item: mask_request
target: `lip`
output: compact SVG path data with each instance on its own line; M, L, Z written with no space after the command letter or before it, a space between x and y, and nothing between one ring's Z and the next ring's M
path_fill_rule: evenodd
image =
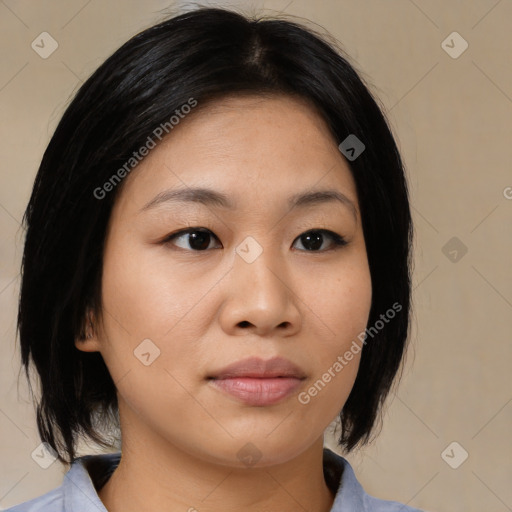
M258 406L263 406L276 404L292 394L300 386L306 375L302 369L285 358L276 357L266 361L256 357L251 357L231 364L207 377L212 386L236 398L247 405Z
M266 361L257 357L250 357L231 364L218 371L211 374L206 378L223 379L237 377L264 378L287 377L302 379L307 376L302 369L287 359L280 357L275 357Z

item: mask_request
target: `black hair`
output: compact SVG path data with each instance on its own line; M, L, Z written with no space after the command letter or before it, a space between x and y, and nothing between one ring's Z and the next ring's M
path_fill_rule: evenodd
M404 165L383 111L343 51L325 37L295 21L261 16L249 17L227 9L203 8L176 15L135 35L107 59L80 88L65 111L43 155L23 220L26 230L18 318L22 362L30 386L29 365L31 357L41 382L41 396L37 404L37 425L41 439L55 451L60 461L69 465L76 457L77 440L83 434L104 447L112 447L106 436L118 423L116 387L99 352L90 353L77 350L74 340L84 338L88 310L101 319L101 285L103 248L112 207L123 185L104 187L116 172L119 178L135 151L145 145L157 126L169 126L170 116L193 99L200 108L222 98L237 95L287 95L307 100L323 118L339 144L353 134L366 146L362 154L348 161L356 185L372 283L372 301L368 325L373 326L392 304L399 304L402 310L365 344L354 386L340 413L340 445L350 452L356 445L368 442L382 407L401 366L408 337L410 313L412 227Z

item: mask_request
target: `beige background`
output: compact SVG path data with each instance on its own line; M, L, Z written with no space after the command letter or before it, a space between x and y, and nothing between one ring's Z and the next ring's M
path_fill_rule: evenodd
M512 422L511 349L512 275L510 270L512 242L512 143L512 99L511 36L512 2L506 0L452 1L389 0L341 1L272 0L237 4L247 13L264 7L271 14L282 12L306 18L330 31L341 43L380 98L387 111L408 169L416 231L414 287L415 314L407 367L397 394L390 397L382 433L370 447L348 457L367 491L381 498L394 499L428 511L501 512L512 511L511 428ZM0 505L4 508L44 493L61 484L64 468L56 462L44 471L30 457L39 444L34 415L23 376L17 388L19 357L15 343L15 326L23 232L19 225L41 156L71 94L107 56L134 34L162 18L162 10L174 4L167 1L0 1L0 162L0 342L2 347L0 413ZM33 40L45 30L59 42L57 51L44 60L30 48ZM470 454L461 466L453 470L440 455L455 440ZM470 44L458 58L451 58L441 44L455 30ZM462 448L455 448L449 460L458 462ZM457 246L442 248L455 236ZM462 47L448 40L454 51ZM333 439L327 435L326 442L333 448ZM468 248L461 258L461 244Z

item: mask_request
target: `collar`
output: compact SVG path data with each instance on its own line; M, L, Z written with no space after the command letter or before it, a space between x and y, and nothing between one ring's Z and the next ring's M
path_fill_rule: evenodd
M83 512L85 506L89 507L92 512L108 512L101 501L97 493L110 477L117 467L121 458L121 452L108 454L88 455L77 458L65 476L63 485L65 510L71 512ZM336 496L330 512L351 512L384 511L399 510L394 506L400 506L402 512L413 512L417 510L394 502L379 500L368 495L358 481L350 464L347 460L331 450L324 447L323 452L323 459L324 477L328 486Z

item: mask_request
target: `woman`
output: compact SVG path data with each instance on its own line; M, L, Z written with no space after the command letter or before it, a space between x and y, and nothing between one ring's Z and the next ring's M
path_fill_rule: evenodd
M122 46L87 80L65 112L45 152L24 219L27 227L18 322L23 366L34 363L43 389L36 422L48 455L72 466L58 489L9 509L14 512L176 510L383 511L415 509L366 495L347 460L323 447L324 431L338 415L341 427L339 446L348 452L369 441L383 404L402 362L409 328L411 221L403 164L384 115L348 60L317 34L291 21L246 18L229 10L204 8L174 17L139 34ZM121 447L117 453L76 457L77 441L88 438L109 449L115 446L108 435L120 428Z

